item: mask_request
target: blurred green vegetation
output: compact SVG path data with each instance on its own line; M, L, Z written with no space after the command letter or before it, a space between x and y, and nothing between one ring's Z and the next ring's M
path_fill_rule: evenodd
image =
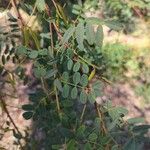
M133 91L134 89L136 95L142 97L143 100L145 104L150 103L150 62L149 64L150 56L149 49L143 49L139 51L141 52L133 50L132 47L127 46L129 45L124 45L120 43L116 43L112 44L113 43L106 43L102 50L102 54L105 61L105 67L107 68L104 72L104 76L108 79L112 81L114 83L123 82L127 82L133 87Z

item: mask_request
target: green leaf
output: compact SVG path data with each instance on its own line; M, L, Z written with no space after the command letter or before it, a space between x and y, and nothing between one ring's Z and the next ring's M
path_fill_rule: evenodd
M34 50L32 50L29 54L29 58L30 58L34 59L38 57L38 51Z
M73 26L71 26L65 33L61 41L61 43L62 45L68 42L68 41L71 37L75 31L75 27Z
M86 143L84 146L84 150L93 150L93 149L90 143Z
M91 133L88 138L90 141L95 141L98 137L96 133Z
M76 99L78 95L78 91L76 87L74 87L71 92L71 97L72 99Z
M126 121L130 124L143 123L145 122L145 119L143 118L131 118Z
M67 66L68 70L71 70L73 65L73 62L70 58L68 62L67 61Z
M86 128L85 125L81 125L81 127L80 125L76 132L76 136L79 138L81 138L85 135L84 134Z
M118 145L113 145L115 146L112 146L111 150L119 150Z
M112 120L116 120L118 118L119 119L122 115L126 115L128 113L127 109L126 109L123 107L111 107L113 108L109 108L108 111L109 114L112 119Z
M88 76L85 74L83 74L80 81L80 84L84 87L88 85Z
M59 79L58 78L54 80L54 84L60 92L61 90L62 92L62 85Z
M109 123L108 127L108 131L110 131L119 123L119 119L117 117L115 120L114 119L112 123Z
M97 31L95 37L95 41L96 45L100 47L101 48L102 47L104 35L102 26L100 26L102 25L98 26Z
M23 55L23 56L27 54L27 48L23 46L18 46L17 49L16 53L18 54L16 55Z
M67 82L69 80L69 76L68 72L63 72L62 77L63 80Z
M94 44L95 40L95 35L93 26L89 23L87 23L86 26L86 38L89 44L92 45Z
M111 29L118 31L122 29L122 25L118 22L113 20L107 20L107 22L106 20L104 24L110 28Z
M80 14L80 11L78 10L73 9L72 12L73 14L78 15Z
M84 104L87 102L87 94L83 91L81 91L79 100L80 100L81 103Z
M67 150L76 150L76 141L73 139L71 139L67 144Z
M65 84L62 90L62 95L65 99L66 98L69 96L69 89L70 89L69 85L66 84L66 86Z
M38 10L40 11L44 11L45 9L45 4L46 6L45 0L36 0L36 5Z
M87 74L88 72L89 74L89 68L87 64L83 63L82 65L82 69L83 73Z
M123 150L136 150L136 146L135 139L132 138L131 140L130 138L123 148Z
M96 25L103 25L104 23L104 21L98 18L94 17L90 17L86 19L86 22L89 23Z
M94 91L96 97L101 96L102 96L103 92L102 91L103 84L99 81L95 81L97 82L93 83L92 88Z
M101 140L102 145L107 145L111 140L110 136L108 135L104 136L103 136Z
M92 88L95 89L101 90L102 88L102 83L99 81L97 81L93 83Z
M92 90L88 95L88 99L91 104L94 104L95 100L96 102L96 97L94 92Z
M31 119L33 115L33 112L29 111L30 112L25 112L23 113L23 117L27 120Z
M76 72L80 69L80 63L78 62L76 62L73 67L73 71Z
M22 109L26 111L30 111L34 109L34 106L31 104L24 104L26 105L22 105Z
M74 84L78 84L80 81L81 76L79 72L75 72L73 76L73 80Z
M40 78L45 76L46 74L46 69L43 67L37 67L39 68L34 68L34 73L35 77Z
M61 149L61 145L52 145L52 149L54 150L58 150Z
M75 4L72 6L74 7L72 8L80 11L82 8L82 6Z
M77 42L80 50L83 51L84 49L83 40L84 42L84 32L85 34L84 24L85 23L81 22L77 25L75 33Z
M72 107L73 105L73 101L68 100L64 100L63 102L62 100L63 107Z
M52 70L47 71L45 77L47 79L53 77L55 75L57 75L55 74L59 71L55 69L50 69Z
M126 108L122 107L117 107L117 112L124 115L124 116L128 114L128 110Z
M137 125L139 126L134 126L132 130L134 132L139 132L148 131L150 129L150 125Z
M39 50L38 53L39 55L43 56L47 56L48 54L48 50L46 49L41 49L43 50Z

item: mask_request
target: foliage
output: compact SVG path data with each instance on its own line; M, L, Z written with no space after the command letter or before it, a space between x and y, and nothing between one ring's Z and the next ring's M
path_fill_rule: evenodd
M117 19L125 25L125 30L126 32L130 32L134 31L137 17L141 18L145 18L145 19L149 17L150 13L150 1L148 0L134 0L130 1L118 0L106 0L104 6L105 7L104 14L106 17L106 18L108 17Z
M117 25L112 21L95 18L86 18L82 12L77 15L75 19L66 16L64 9L61 5L53 0L51 5L43 0L37 0L35 5L23 2L21 6L28 6L27 10L36 8L34 13L38 16L43 28L39 33L34 31L26 25L21 26L23 41L22 45L14 45L15 52L14 53L17 57L18 62L15 62L17 66L16 70L11 74L18 75L24 81L26 78L23 72L23 61L28 60L32 60L33 66L33 74L36 80L40 83L35 92L29 94L29 98L31 103L23 105L22 108L24 110L23 117L27 120L32 118L37 125L36 128L40 129L45 135L41 141L31 138L28 139L25 148L29 149L38 149L42 147L47 150L52 149L66 149L70 150L75 149L108 149L117 150L122 149L126 150L141 149L144 147L143 143L149 140L146 134L150 126L140 124L144 120L140 118L126 120L123 118L127 113L127 109L120 107L114 107L110 101L103 104L98 104L96 98L103 95L102 91L103 83L101 80L96 80L96 73L103 72L103 59L105 59L108 64L114 63L114 67L118 67L123 66L124 62L120 64L120 60L124 58L125 51L121 48L114 54L118 57L114 57L110 49L102 50L103 38L103 24L118 30ZM74 5L73 9L81 9L83 5ZM14 136L19 140L26 137ZM5 69L5 63L1 66ZM28 85L29 81L24 82ZM53 5L52 9L48 8Z
M126 46L119 43L117 43L111 44L109 43L105 45L102 50L102 54L105 61L104 65L106 69L103 73L104 73L104 77L105 75L109 80L118 81L121 79L125 78L125 76L124 72L128 70L128 69L132 67L133 68L130 64L132 64L129 62L133 61L132 56L133 58L133 52ZM135 63L134 64L135 66Z
M145 53L141 55L137 61L139 62L139 67L141 71L140 72L136 77L136 80L138 80L138 86L135 86L135 91L138 96L142 96L143 97L143 101L147 104L149 104L150 102L149 94L150 88L150 82L149 78L150 72L150 67L148 61L149 63L149 59L150 57L149 52L145 50Z

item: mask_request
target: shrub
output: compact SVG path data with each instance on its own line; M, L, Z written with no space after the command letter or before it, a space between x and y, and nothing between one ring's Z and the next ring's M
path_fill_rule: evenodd
M125 150L142 149L144 145L143 143L149 139L146 135L150 125L137 124L144 121L140 118L136 118L125 120L123 118L127 113L127 109L120 107L114 107L110 101L99 104L96 100L96 98L103 95L102 91L100 91L103 85L102 81L97 79L95 82L96 74L100 71L102 71L101 64L101 54L103 39L103 30L102 26L105 24L108 26L114 27L114 22L102 20L95 18L87 18L80 12L74 21L65 15L64 8L58 3L52 0L53 7L50 7L49 3L43 0L37 0L36 2L37 11L33 12L39 17L43 30L39 33L37 33L27 26L22 24L21 28L23 32L24 41L22 45L14 46L16 56L18 61L18 68L21 79L25 80L26 79L22 71L23 70L21 62L24 60L32 60L33 64L33 74L36 80L40 82L40 88L37 88L35 93L31 93L29 96L31 103L23 105L22 108L24 110L23 117L27 120L32 118L37 124L36 128L40 129L45 134L45 138L39 144L35 139L29 138L25 147L20 147L23 149L38 149L42 147L47 150L52 149L66 149L70 150L77 149L111 149L116 150L123 149ZM23 136L17 136L21 133L15 133L14 135L18 140L18 144L20 144L20 139L26 138ZM31 13L33 7L27 3L21 3L25 8L27 5L27 10L31 9ZM118 53L118 60L122 59L124 53ZM82 8L82 5L75 5L77 10ZM112 56L110 61L115 61L117 63ZM106 59L108 55L106 52Z

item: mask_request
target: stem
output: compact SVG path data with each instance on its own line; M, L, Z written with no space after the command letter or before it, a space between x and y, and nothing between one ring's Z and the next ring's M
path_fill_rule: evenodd
M82 123L85 112L86 108L87 105L85 103L84 105L80 119L81 124Z
M63 80L60 81L69 85L83 89L84 87L77 85L76 85L72 83L67 82Z
M58 93L56 86L54 87L55 91L55 95L56 99L57 110L60 115L60 106L59 102Z
M53 35L52 26L52 22L50 22L49 25L50 35L51 43L51 47L53 55L54 55L54 46ZM58 96L58 92L56 86L54 85L55 94L57 109L59 116L60 114L60 105ZM48 5L46 3L46 11L48 16L51 17L51 15L50 10ZM53 67L56 69L57 68L56 63ZM54 75L54 79L56 76L57 75ZM54 1L53 2L54 4Z
M45 81L42 77L41 79L42 87L48 98L49 98L48 90L47 89L47 84L46 86Z
M5 103L4 100L1 100L1 101L3 108L9 119L18 133L18 134L22 135L14 121L10 115ZM18 138L18 142L22 150L24 149L19 139Z
M79 55L74 51L74 55L75 54L83 61L94 68L98 69L99 71L101 68L89 62Z
M107 78L100 76L102 77L98 77L98 79L102 80L104 82L109 84L110 85L114 84L109 80Z
M20 19L21 25L21 29L24 25L24 23L21 15L17 7L17 3L16 0L11 0L11 3L16 12L17 17Z
M100 129L101 127L104 134L105 136L107 134L107 130L105 126L105 124L103 118L103 114L99 107L99 106L95 101L95 108L97 112L99 118L102 124L100 125Z
M95 102L95 106L98 116L99 117L101 122L100 127L101 130L102 128L102 133L105 135L109 134L108 133L108 131L107 131L105 123L103 119L104 117L102 112L100 108L99 109L99 105ZM105 150L109 150L110 148L110 144L108 143L105 148Z

